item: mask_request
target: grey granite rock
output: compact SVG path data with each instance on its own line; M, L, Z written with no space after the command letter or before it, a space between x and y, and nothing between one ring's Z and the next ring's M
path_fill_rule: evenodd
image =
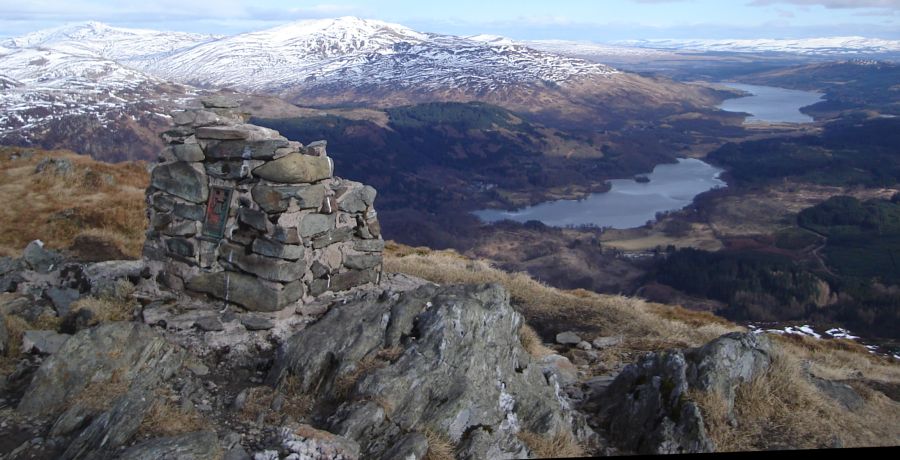
M185 460L215 460L221 458L221 452L216 434L210 431L202 431L177 436L157 438L142 442L131 447L124 451L119 458L123 460L156 460L160 459Z
M209 294L217 298L229 301L238 304L251 311L277 311L301 298L304 292L303 283L298 281L282 286L275 283L267 283L254 276L230 272L216 272L212 273L203 273L191 278L185 286L190 290Z
M270 162L253 170L253 175L276 183L313 183L331 177L333 173L331 158L298 154L290 154Z
M24 261L31 267L31 269L40 273L48 273L62 262L63 258L58 252L46 248L43 242L39 240L34 240L27 245L24 251L23 256Z
M189 162L199 162L205 160L205 156L203 151L198 144L176 144L170 147L175 158L180 161Z
M564 345L575 345L579 344L582 340L580 336L573 332L569 331L565 331L556 335L556 343Z
M715 446L706 433L699 407L687 397L688 390L718 393L730 412L733 407L735 391L738 385L749 381L767 368L771 361L769 353L770 345L767 338L755 334L729 333L699 348L651 353L637 363L626 367L599 398L604 426L612 442L621 449L642 454L696 453L713 451Z
M57 312L57 316L62 317L66 316L72 303L79 299L81 295L77 289L65 287L50 287L45 292L46 295L50 300Z
M139 323L123 322L113 322L79 332L66 340L59 350L42 364L22 398L17 409L26 415L51 414L61 409L91 382L108 380L115 372L126 382L148 382L157 381L170 375L181 365L183 351L167 342L148 326Z
M322 319L290 338L280 350L268 379L273 383L292 375L300 390L325 402L337 399L343 402L324 427L359 443L364 458L389 458L388 453L422 453L422 438L412 433L433 430L457 445L469 447L469 458L511 458L528 452L515 433L522 429L542 433L568 429L570 416L551 386L519 342L518 331L523 318L509 306L508 293L496 285L438 287L427 285L393 298L366 297L333 307ZM361 374L356 370L363 359L369 363Z
M199 171L187 163L181 162L157 165L151 173L151 186L170 194L194 203L206 203L209 191L207 178L205 172Z
M43 354L55 354L71 336L64 334L60 334L54 331L44 330L25 330L23 336L21 350L26 353L31 353L35 352Z

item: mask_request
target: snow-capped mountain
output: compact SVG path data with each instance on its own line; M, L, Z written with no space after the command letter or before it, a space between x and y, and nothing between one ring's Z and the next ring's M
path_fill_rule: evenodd
M670 39L646 40L633 40L617 42L617 44L633 47L663 50L709 52L767 53L785 53L807 55L855 55L896 53L900 52L900 40L893 40L859 37L834 37L799 39L749 39L715 40L698 39L692 40Z
M435 101L482 101L504 106L508 109L545 114L549 119L590 123L635 114L713 105L715 97L703 88L620 72L608 66L537 49L502 37L481 36L463 37L419 32L398 24L348 17L294 22L266 30L225 37L119 28L93 22L55 28L0 42L0 75L4 76L0 98L0 143L40 143L46 146L74 146L95 156L120 155L114 143L96 143L94 132L135 132L145 158L158 142L140 126L162 127L169 109L199 91L227 89L278 97L300 105L359 104L386 106ZM55 140L75 136L78 143Z
M0 42L0 46L13 49L32 48L48 48L63 53L105 58L111 60L118 61L139 55L146 58L167 53L217 39L218 36L178 32L172 32L138 29L132 29L113 27L102 23L92 22L77 23L34 32L21 37L9 39Z
M556 54L583 57L606 57L617 56L640 57L658 57L668 52L653 49L619 45L604 44L582 41L554 40L534 40L522 42L522 44L538 50Z
M334 19L299 21L274 28L215 40L174 52L159 60L149 60L139 56L125 60L128 64L152 74L176 81L205 86L230 87L244 91L291 92L339 87L359 88L374 87L413 88L418 91L458 89L473 93L494 90L501 86L545 82L562 83L577 76L606 75L616 72L609 67L538 51L513 43L490 43L455 36L421 33L400 25L351 17Z
M16 144L38 144L47 147L62 147L72 145L77 138L83 151L101 158L116 159L150 155L158 143L151 129L168 123L168 109L195 91L128 67L103 55L122 56L129 48L128 37L132 35L131 50L138 49L138 40L127 30L110 28L95 22L30 34L22 38L6 40L0 50L0 142ZM147 40L147 49L155 53L172 50L163 43L176 45L176 41L157 36L158 40ZM135 140L141 142L134 148L103 141L108 135L91 138L94 132L116 132L116 142ZM138 151L132 156L128 151Z

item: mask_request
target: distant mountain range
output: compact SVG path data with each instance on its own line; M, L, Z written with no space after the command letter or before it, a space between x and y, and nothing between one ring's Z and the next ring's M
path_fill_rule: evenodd
M631 40L616 42L617 45L633 48L689 52L723 52L746 53L782 53L802 55L842 56L874 55L900 53L900 40L890 40L852 36L850 37L832 37L797 39L670 39L648 40Z
M0 142L39 145L49 148L72 146L103 159L150 158L158 145L147 132L125 138L148 143L137 152L124 145L99 145L92 134L100 130L138 130L134 123L154 129L169 123L166 112L203 91L231 90L277 97L305 106L349 105L386 107L436 101L470 102L481 101L557 119L595 124L627 114L645 113L665 106L668 112L714 105L717 95L708 89L621 72L609 66L551 52L541 51L522 43L418 32L401 25L344 16L344 18L300 21L261 31L229 36L218 36L121 28L90 22L44 30L0 42Z

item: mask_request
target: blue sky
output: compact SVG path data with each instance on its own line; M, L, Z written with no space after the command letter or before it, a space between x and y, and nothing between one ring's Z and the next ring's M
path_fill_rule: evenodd
M96 20L119 26L229 34L271 27L291 20L351 15L400 23L423 31L454 34L492 33L519 39L570 39L602 42L629 39L664 38L796 38L847 35L900 39L900 0L539 0L455 0L451 1L395 0L364 1L360 0L303 1L271 0L152 0L140 2L105 0L0 0L0 36L15 36L35 30L77 21Z

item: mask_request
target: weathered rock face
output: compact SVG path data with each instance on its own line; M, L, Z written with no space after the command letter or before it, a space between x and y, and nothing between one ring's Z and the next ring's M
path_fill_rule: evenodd
M383 244L374 207L375 189L333 176L333 161L326 155L324 141L306 148L279 135L276 131L244 123L242 116L229 110L236 105L220 100L204 101L205 109L177 112L173 118L179 126L163 134L170 144L160 156L161 162L153 170L147 196L150 226L143 254L171 289L185 288L234 303L250 310L273 311L326 292L343 290L380 280Z
M149 327L139 323L116 322L81 331L70 338L41 366L19 404L18 411L28 414L43 414L57 411L79 395L90 383L108 381L114 377L127 383L150 384L168 376L181 365L182 352L167 342L156 332Z
M639 362L626 367L601 396L599 401L607 435L612 442L622 449L643 454L661 454L711 452L716 448L707 435L698 406L687 397L688 390L718 392L730 410L733 406L736 387L765 371L770 363L770 344L765 337L753 334L729 333L697 349L670 351L650 354Z
M522 429L544 434L571 429L571 416L566 403L518 341L518 330L524 319L509 306L507 292L497 285L439 287L428 285L399 295L364 298L332 308L321 320L291 338L281 347L269 379L273 383L293 378L297 391L314 397L320 409L319 416L328 430L359 442L363 458L380 458L390 453L390 458L420 458L427 448L424 431L436 432L458 447L461 458L527 458L529 448L516 436Z
M218 443L218 438L214 432L198 432L177 436L152 439L131 447L121 454L120 459L127 460L187 459L198 460L212 460L220 458L221 453Z
M180 368L185 354L183 350L167 342L160 334L149 327L139 323L117 322L83 330L69 338L38 370L16 409L22 414L52 416L55 420L49 434L55 437L71 437L71 441L59 458L103 458L109 456L133 437L154 401L153 392L157 386Z

